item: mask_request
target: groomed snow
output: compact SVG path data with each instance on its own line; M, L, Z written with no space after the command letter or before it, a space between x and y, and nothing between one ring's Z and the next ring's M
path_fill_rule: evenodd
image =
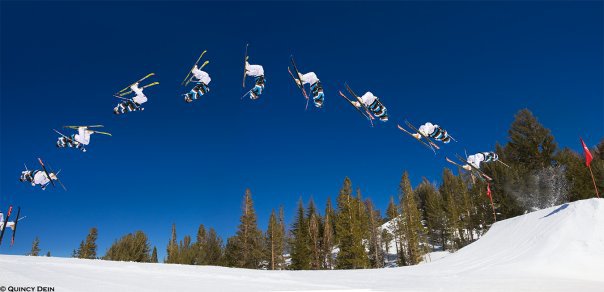
M53 286L57 292L72 291L286 291L515 291L604 291L604 199L589 199L546 209L496 223L485 236L454 254L430 263L409 267L369 270L309 271L265 271L203 266L129 263L79 259L14 256L0 255L0 286Z

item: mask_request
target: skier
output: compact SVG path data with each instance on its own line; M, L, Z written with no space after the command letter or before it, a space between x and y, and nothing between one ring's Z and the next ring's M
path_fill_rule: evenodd
M420 139L422 134L425 136L430 137L436 140L441 141L446 144L450 142L452 138L448 135L447 131L443 129L438 125L433 124L429 122L428 122L423 125L419 127L419 133L412 134L415 138L419 140Z
M208 73L202 70L195 64L191 72L193 76L191 78L197 78L196 84L191 90L190 92L185 95L185 101L189 103L197 99L203 95L210 91L208 86L211 81L211 79Z
M246 61L245 65L245 69L246 75L255 78L255 84L254 88L250 92L250 98L254 100L258 99L263 92L265 84L264 71L262 65L251 65Z
M370 92L366 92L363 96L360 97L361 101L362 101L363 105L371 111L375 117L379 118L383 122L388 121L387 109L381 102L378 97L374 95ZM352 101L353 105L358 108L362 107L361 103L357 101Z
M130 88L131 92L135 93L135 96L131 99L126 99L120 103L114 108L114 112L116 115L125 113L126 111L130 112L138 109L143 110L140 106L147 101L147 97L144 95L143 90L144 87L140 88L138 82L131 85Z
M31 170L26 170L21 173L20 181L23 182L27 181L31 183L32 186L40 185L43 191L47 187L51 180L58 180L57 175L53 172L49 172L48 175L45 171L37 170L29 171Z
M476 169L480 169L480 164L484 162L486 163L487 162L496 161L499 159L498 155L494 152L480 152L473 155L468 156L466 162L467 160L467 164L462 167L467 170L471 170L473 165Z
M86 152L86 148L82 147L88 145L90 141L90 135L96 132L91 130L84 126L76 128L78 129L78 134L71 135L71 138L64 136L59 137L57 141L56 146L60 148L69 147L74 147L81 150L82 152Z
M3 229L4 225L4 217L3 219L4 214L0 211L0 232ZM14 230L15 222L13 221L8 221L6 227L13 229L11 230Z
M313 95L313 101L316 107L321 108L323 104L324 100L324 94L322 85L320 81L314 72L310 72L305 74L298 73L299 77L303 84L298 84L301 82L298 80L296 80L297 85L304 86L304 84L310 84L311 91Z

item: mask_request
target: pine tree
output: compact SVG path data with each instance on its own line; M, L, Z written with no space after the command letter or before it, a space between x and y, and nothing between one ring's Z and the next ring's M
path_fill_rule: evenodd
M510 140L504 150L506 162L509 164L521 164L529 170L532 171L544 168L552 164L557 145L549 129L543 127L528 109L523 109L517 113L508 133Z
M380 234L382 245L383 243L384 257L384 263L391 261L390 260L390 249L391 243L393 239L393 235L386 229L385 228L381 230L381 236ZM397 257L398 259L398 254Z
M336 219L336 235L339 245L340 250L337 256L337 269L351 269L366 268L368 261L362 241L361 224L357 213L358 207L356 203L356 199L352 197L352 186L349 178L345 178L344 183L339 193L337 200L337 205L338 211Z
M158 263L157 249L154 245L153 249L150 262L153 263Z
M457 175L457 193L461 200L460 205L460 213L461 217L462 229L463 233L461 234L462 242L462 247L470 243L474 240L474 230L476 229L476 225L474 221L474 205L471 198L468 187L464 179L461 175Z
M368 240L369 246L369 258L370 264L372 268L379 268L383 267L384 257L381 240L381 234L379 229L381 220L380 216L379 211L375 209L373 204L370 199L365 199L365 205L367 209L369 220L369 236Z
M78 248L72 252L72 257L77 258L84 258L83 255L83 254L85 251L85 243L82 239Z
M332 252L335 244L334 243L334 215L335 213L332 206L330 197L327 200L323 228L323 236L321 244L321 257L323 260L322 269L334 269Z
M291 232L292 234L290 246L291 246L291 264L290 268L294 270L305 270L310 269L311 259L311 253L309 244L310 240L308 222L305 216L302 199L300 199L298 203L298 208L294 224L292 226Z
M402 223L397 205L396 205L393 197L391 195L387 211L387 218L390 223L390 231L393 239L395 243L395 250L397 257L397 264L400 266L406 265L406 260L402 244L403 244Z
M405 235L407 246L407 259L409 264L414 265L421 262L424 252L423 246L424 236L424 228L422 224L421 212L419 208L418 200L411 186L407 172L405 172L402 177L401 184L402 199L401 201Z
M454 251L458 249L461 244L459 236L460 234L461 225L458 202L456 198L457 180L450 169L444 169L442 177L442 183L439 189L440 194L443 196L446 215L446 219L444 228L445 232L443 249Z
M179 256L178 253L178 245L177 240L176 227L174 223L173 222L172 228L171 237L167 247L167 258L165 262L168 263L178 263Z
M277 245L279 252L277 256L277 263L280 270L286 269L287 267L285 261L285 257L284 255L286 250L287 238L285 218L283 206L279 206L279 215L278 220L280 231L280 237L277 243Z
M502 184L507 187L501 190L503 194L496 193L498 198L506 200L508 196L512 197L520 207L520 212L531 211L549 206L565 200L567 179L562 168L556 165L555 156L557 145L549 130L539 123L529 110L525 109L517 113L508 133L509 141L503 148L502 158L511 168L507 173L506 181ZM500 212L504 213L504 218L509 216L507 208L498 208ZM500 186L502 182L497 181Z
M238 240L233 236L228 238L227 237L227 241L224 252L223 264L226 266L231 267L237 267L240 265L238 255L239 257L240 252L237 250L239 249L236 243L234 243Z
M266 239L266 243L265 245L267 249L266 252L267 256L266 256L269 260L268 269L274 270L281 269L283 265L283 235L281 226L276 214L274 210L271 213L265 237Z
M122 261L145 262L150 262L151 257L150 252L150 246L149 241L145 233L141 231L134 232L134 234L130 233L115 241L111 247L108 250L103 258L105 260Z
M223 243L221 238L217 235L216 231L211 227L207 234L206 239L204 246L205 260L205 264L210 265L219 265L223 264L223 246L222 248Z
M254 269L259 268L263 258L262 233L257 226L257 220L252 201L251 191L248 188L245 193L242 211L243 213L240 219L240 224L237 232L230 242L227 242L227 247L231 242L231 250L233 258L231 258L235 267Z
M85 240L81 242L79 248L74 252L74 257L85 259L96 259L96 251L97 247L96 242L98 234L97 228L93 227L90 230Z
M196 258L197 252L196 254L196 249L193 244L192 241L191 236L187 235L185 236L184 236L182 241L180 241L178 249L178 258L177 263L182 264L192 265L195 264Z
M430 239L433 246L439 246L443 247L446 240L444 237L446 233L445 228L446 213L443 205L443 201L442 197L434 185L424 178L421 184L416 188L415 192L422 195L425 199L425 206L424 215L428 229Z
M315 204L311 197L308 204L306 216L306 221L308 225L308 236L309 234L308 242L310 253L310 269L317 270L321 268L322 261L321 258L321 217L317 212Z
M206 232L205 228L203 224L200 224L200 225L197 232L196 241L194 245L195 253L195 264L198 265L203 265L207 264L206 255L206 250L205 245L207 240L206 237Z
M41 250L39 246L39 242L40 242L38 237L36 236L33 242L32 241L32 246L31 250L29 254L31 256L38 256L40 251Z
M46 255L46 257L51 257L51 254L49 250Z

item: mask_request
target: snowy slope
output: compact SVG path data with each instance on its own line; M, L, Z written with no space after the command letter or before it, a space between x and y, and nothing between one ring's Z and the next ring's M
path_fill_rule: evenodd
M453 254L434 262L411 267L371 270L337 271L267 271L226 268L157 264L145 264L56 258L13 256L0 256L0 286L54 286L57 291L321 291L548 291L604 291L604 278L601 274L604 267L604 199L591 199L546 209L496 223L484 237Z

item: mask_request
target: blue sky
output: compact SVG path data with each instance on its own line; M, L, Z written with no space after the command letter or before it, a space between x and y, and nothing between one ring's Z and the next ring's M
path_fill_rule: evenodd
M497 141L506 143L508 128L518 110L527 107L553 132L559 144L580 151L579 134L593 147L604 135L603 60L603 2L401 2L296 2L292 3L260 2L203 3L135 2L86 3L69 2L1 2L1 90L0 208L20 204L27 219L20 224L16 246L1 245L0 253L25 254L35 236L40 236L42 251L67 257L94 225L99 229L98 252L101 256L115 239L129 232L145 230L163 258L172 222L177 224L178 235L194 234L200 223L216 229L223 238L235 234L244 189L251 188L260 225L264 230L271 210L283 204L288 221L292 221L297 200L313 197L322 210L327 197L335 198L345 175L384 211L390 196L396 195L401 172L408 170L415 185L424 177L438 182L447 154L491 150ZM460 142L446 146L437 157L395 128L406 119L418 124L431 120L443 126ZM373 91L389 109L390 121L372 128L337 93L346 80L356 92ZM112 94L151 71L161 84L145 91L149 99L145 111L116 116L111 113L117 101ZM302 71L315 71L325 87L325 108L304 110L305 102L285 71L292 53ZM103 124L113 137L94 135L88 152L55 148L56 134L51 130L69 124ZM212 78L210 94L189 105L183 102L180 82L203 49L211 63L206 68ZM24 162L33 168L39 156L59 170L68 191L35 189L17 181ZM265 92L260 101L240 100L244 44L250 42L250 62L264 65L267 80Z

